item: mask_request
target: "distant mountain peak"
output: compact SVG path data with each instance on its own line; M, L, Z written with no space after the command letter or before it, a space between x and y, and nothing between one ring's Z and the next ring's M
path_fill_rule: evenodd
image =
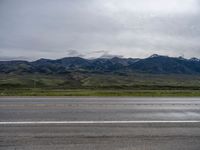
M200 61L200 59L196 58L197 57L192 57L192 58L188 60L193 61Z
M38 61L47 61L51 59L39 58L41 59L35 60Z
M107 54L103 54L100 58L108 59L117 58L123 58L123 56L121 55L115 55Z
M179 56L178 59L181 60L185 60L187 59L182 56Z
M161 55L155 54L154 54L149 57L147 58L152 58L161 57Z

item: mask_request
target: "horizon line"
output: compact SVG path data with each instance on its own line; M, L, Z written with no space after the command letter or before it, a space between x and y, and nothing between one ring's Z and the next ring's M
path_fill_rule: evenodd
M165 55L157 54L153 54L147 57L121 57L116 55L115 57L115 55L106 57L95 57L87 58L80 56L69 56L57 58L45 58L43 57L32 60L28 60L28 58L26 59L22 57L22 59L19 58L21 57L11 58L10 59L8 58L4 60L0 58L1 63L3 61L22 61L33 62L44 59L45 60L58 60L66 58L80 58L88 60L103 59L111 59L115 58L126 59L143 59L157 57L163 57L178 58L189 60L194 59L198 59L198 60L200 59L196 57L192 57L186 58L183 56L173 56Z

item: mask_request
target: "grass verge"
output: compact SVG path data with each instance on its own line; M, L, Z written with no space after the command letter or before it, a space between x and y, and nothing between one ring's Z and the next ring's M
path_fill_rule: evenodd
M1 90L0 91L0 96L103 96L125 96L145 97L199 97L200 95L200 90L118 90L120 89L114 90L103 90L81 89L64 90L56 89L47 90L41 89L19 89L11 90L7 89L3 89Z

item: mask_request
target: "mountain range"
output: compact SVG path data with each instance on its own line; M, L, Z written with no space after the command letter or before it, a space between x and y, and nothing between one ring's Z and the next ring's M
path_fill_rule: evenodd
M106 58L86 59L79 57L67 57L60 59L53 60L51 59L40 59L32 62L20 60L4 61L0 61L0 73L5 74L65 74L71 72L94 73L100 73L98 74L107 73L120 73L124 74L129 73L140 73L163 74L200 74L200 60L196 58L187 59L182 57L174 57L164 56L155 54L151 56L143 59L139 58L118 58L120 57Z

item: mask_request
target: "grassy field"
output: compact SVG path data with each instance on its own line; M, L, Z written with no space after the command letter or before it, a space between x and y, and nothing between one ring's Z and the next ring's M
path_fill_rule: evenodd
M200 90L101 90L83 89L63 90L59 89L55 90L33 89L17 89L13 90L1 90L0 92L0 96L139 96L158 97L171 97L175 96L182 97L196 97L200 96Z
M88 74L72 73L74 74L60 75L0 75L0 96L153 96L151 97L158 96L200 96L200 76L184 75L171 75L131 74L125 76L123 75L116 75L110 74L104 75Z

